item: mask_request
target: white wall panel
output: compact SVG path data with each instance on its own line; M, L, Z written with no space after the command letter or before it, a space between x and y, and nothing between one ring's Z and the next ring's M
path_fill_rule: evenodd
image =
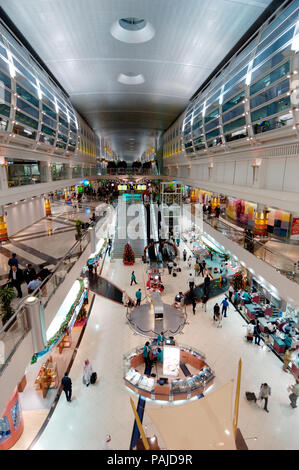
M7 227L8 237L31 225L45 216L44 198L41 196L37 197L18 202L17 204L14 203L5 207L5 211Z
M247 176L248 164L246 161L237 161L236 163L235 174L235 178L233 183L237 185L246 185L247 180Z
M224 178L223 182L224 182L227 184L233 184L235 162L226 162L224 165Z
M267 189L278 190L282 190L283 177L284 173L285 165L285 158L274 158L266 161L266 169L264 177L264 188Z
M285 171L283 183L283 190L286 191L295 192L299 192L298 175L299 177L299 159L297 158L287 158Z

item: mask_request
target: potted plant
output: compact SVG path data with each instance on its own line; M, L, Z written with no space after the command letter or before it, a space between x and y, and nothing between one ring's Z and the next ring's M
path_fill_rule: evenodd
M82 236L82 226L83 222L81 220L77 219L75 219L74 222L75 222L76 230L77 233L75 235L76 240L80 240L80 239Z
M0 291L0 300L1 318L3 326L7 323L14 313L14 311L11 305L12 300L16 297L16 293L14 288L9 286L10 285L6 285L6 286L1 288Z

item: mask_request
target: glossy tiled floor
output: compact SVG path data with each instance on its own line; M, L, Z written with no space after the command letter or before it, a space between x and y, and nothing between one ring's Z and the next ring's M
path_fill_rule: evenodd
M63 394L50 421L34 448L39 449L101 449L103 439L106 433L112 433L112 449L128 449L134 421L129 399L132 394L123 385L122 355L136 346L144 344L144 338L134 334L126 323L125 310L122 306L96 295L90 318L81 344L70 374L73 382L73 402L67 403ZM209 302L206 314L202 309L201 305L197 305L197 312L193 316L191 307L187 307L189 323L180 335L176 337L178 342L192 346L205 353L209 364L215 372L216 378L211 393L231 379L236 379L238 361L241 356L243 362L239 422L239 426L250 449L299 449L298 437L299 425L298 412L289 406L287 387L293 382L292 375L282 372L282 362L268 350L245 341L245 322L231 305L221 328L217 328L212 321L212 308L216 299ZM124 267L120 259L105 264L103 274L109 280L128 292L133 298L137 287L141 287L145 298L145 266L138 260L134 267L138 285L130 287L129 283L132 267ZM177 292L186 288L189 271L184 266L182 272L176 279L164 272L162 280L166 287L163 297L164 302L172 303L174 296ZM269 401L270 414L245 400L245 390L257 392L262 382L266 382L272 387L272 395ZM94 369L98 372L99 381L96 385L86 388L82 383L82 366L86 357L90 360ZM146 407L162 405L146 402L144 422L150 433L155 431L146 415ZM222 301L223 294L217 300ZM137 397L133 398L137 404Z

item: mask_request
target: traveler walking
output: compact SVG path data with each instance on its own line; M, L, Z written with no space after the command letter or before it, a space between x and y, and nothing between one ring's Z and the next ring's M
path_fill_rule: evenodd
M137 284L136 277L134 271L133 271L131 275L131 285L130 283L131 287L133 282L136 284Z
M224 317L228 316L226 315L228 306L229 306L229 303L226 297L222 300L221 305L222 303L222 312L221 312Z
M168 270L170 276L172 273L173 265L173 261L170 260L168 263Z
M203 272L202 273L204 278L204 275L206 267L206 262L204 258L202 262L203 263L201 263L203 268Z
M231 284L228 291L229 293L229 301L232 302L232 298L234 291L234 289L232 285Z
M19 263L18 259L17 258L15 253L12 253L12 255L10 259L9 257L8 264L10 268L13 266L14 266L18 267Z
M213 320L215 321L219 321L220 313L220 307L217 302L214 306L213 311Z
M199 275L202 275L204 278L204 266L203 262L199 262L199 268L200 270Z
M93 371L92 372L92 367L88 359L86 359L83 368L83 384L84 384L88 387L90 383L91 376Z
M195 271L195 275L196 277L199 276L200 272L200 267L197 261L196 262L194 267Z
M191 269L192 263L192 258L193 257L189 256L187 264L188 265L188 269Z
M260 321L256 320L256 324L254 326L254 340L255 344L260 345L261 336L260 335L261 331L260 329L259 322Z
M24 279L27 284L33 279L36 274L36 272L32 265L33 264L28 264L26 269L24 270L23 275Z
M69 373L65 372L64 376L61 382L62 386L63 386L63 390L65 393L67 401L69 402L71 401L72 393L72 382L70 378L69 379L68 374Z
M210 275L209 277L208 273L204 279L204 293L208 295L209 295L210 285Z
M23 274L21 270L21 269L18 268L17 265L12 265L9 274L9 280L12 287L15 287L18 293L18 298L22 298L22 295L21 284L23 281Z
M220 214L220 206L218 206L220 205L216 206L215 210L215 214L216 218L219 218Z
M187 252L185 248L183 251L183 260L185 263L186 260Z
M289 391L293 392L289 395L290 402L290 406L293 408L296 408L297 406L297 401L299 394L299 377L297 377L296 380L295 384L289 387Z
M195 280L193 275L192 274L191 272L189 275L189 283L190 291L193 291L195 283Z
M267 383L262 383L261 386L259 395L258 399L263 400L265 400L264 406L264 410L267 412L269 412L268 407L268 399L271 394L271 389Z
M207 310L208 295L205 292L204 295L203 295L201 300L202 302L202 308L203 306L205 313Z
M141 303L141 299L142 295L140 287L138 291L136 291L136 300L137 298L136 303L136 307L139 307Z
M196 310L196 297L194 296L192 296L192 305L193 313L195 316Z

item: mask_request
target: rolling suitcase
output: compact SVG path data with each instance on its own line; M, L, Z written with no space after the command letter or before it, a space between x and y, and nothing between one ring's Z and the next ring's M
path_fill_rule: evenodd
M95 384L95 383L97 379L97 373L95 372L93 372L91 376L90 381L91 384Z
M246 392L246 397L248 401L252 401L256 402L257 399L255 393L251 392Z

